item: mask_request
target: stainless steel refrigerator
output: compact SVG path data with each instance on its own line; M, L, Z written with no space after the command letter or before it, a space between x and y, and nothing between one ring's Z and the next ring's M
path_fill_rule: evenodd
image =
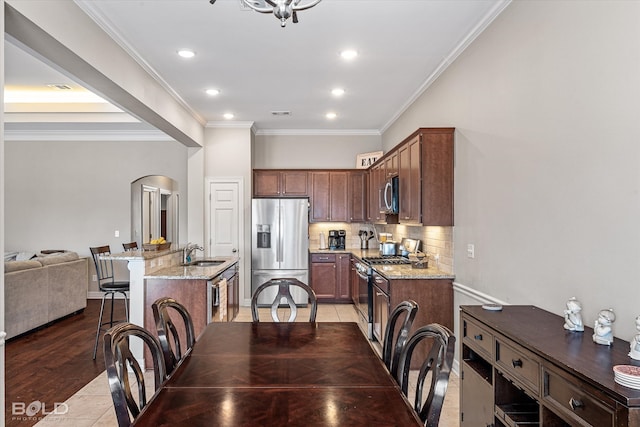
M309 241L308 228L309 203L308 199L252 199L252 293L262 284L273 278L295 278L309 285L308 256ZM263 292L259 298L258 305L271 305L278 290L274 287L271 291ZM298 288L292 288L292 295L297 305L307 305L307 292Z

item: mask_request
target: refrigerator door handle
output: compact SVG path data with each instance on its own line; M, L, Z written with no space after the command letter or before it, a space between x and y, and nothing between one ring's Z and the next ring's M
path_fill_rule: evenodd
M284 234L284 216L282 213L282 207L280 206L278 210L279 231L278 235L277 252L276 258L279 263L283 262L283 256Z

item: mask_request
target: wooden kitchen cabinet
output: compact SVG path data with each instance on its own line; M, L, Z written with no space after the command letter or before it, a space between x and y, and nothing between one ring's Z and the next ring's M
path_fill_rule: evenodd
M261 170L255 169L253 172L253 191L254 197L308 197L309 193L309 174L307 170Z
M384 173L385 181L393 177L398 175L399 171L399 167L398 160L399 160L397 148L392 149L384 158Z
M454 220L454 128L423 128L418 131L421 139L421 177L422 181L421 202L421 223L426 226L454 226Z
M399 194L400 199L399 208L399 223L416 224L421 224L421 190L422 186L420 162L421 162L421 137L417 135L401 145L398 151L398 160Z
M233 321L236 317L239 311L240 306L239 293L239 287L238 266L237 264L222 273L222 277L227 278L227 313L226 320L229 322Z
M611 427L640 426L640 394L635 390L617 385L614 380L613 365L630 364L628 355L629 343L616 338L611 346L597 345L592 340L593 329L588 327L582 333L568 332L563 328L564 318L533 306L507 306L500 311L483 310L481 306L460 306L460 405L461 427L532 425L548 427L588 426Z
M349 222L348 184L349 182L349 171L310 171L311 189L311 207L310 222Z
M384 163L375 163L369 170L368 202L368 220L371 222L384 222L385 216L381 208L383 204L382 191L385 182L384 177Z
M346 253L325 253L321 254L311 254L310 285L314 291L319 302L351 303L350 275L350 254Z
M352 171L349 175L348 197L349 205L349 222L367 222L367 182L368 176L365 170L360 171Z

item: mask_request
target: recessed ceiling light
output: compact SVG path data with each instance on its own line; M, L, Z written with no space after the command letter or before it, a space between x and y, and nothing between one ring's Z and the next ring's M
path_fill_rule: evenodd
M215 96L219 94L221 92L217 89L208 89L207 88L206 93L211 96Z
M225 113L223 116L225 119L230 120L234 118L234 114L230 113Z
M349 50L345 50L340 53L341 57L346 60L351 60L357 57L358 55L357 51L350 49Z
M332 95L333 95L337 97L343 96L345 92L345 90L341 88L335 88L331 91Z
M178 55L184 58L191 58L195 56L195 52L191 50L187 49L182 49L178 51Z
M326 118L330 120L332 120L336 118L337 116L338 115L334 112L330 112L326 114Z

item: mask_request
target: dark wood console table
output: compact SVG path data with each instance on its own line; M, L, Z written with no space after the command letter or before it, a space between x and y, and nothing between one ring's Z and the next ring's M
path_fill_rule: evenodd
M619 385L614 380L613 365L640 365L628 356L629 342L616 338L612 346L597 345L592 339L593 329L588 327L582 333L563 330L564 318L533 306L504 306L502 311L488 311L479 306L461 306L460 320L461 334L461 384L460 391L461 427L543 426L548 427L583 426L606 427L640 426L640 391Z

